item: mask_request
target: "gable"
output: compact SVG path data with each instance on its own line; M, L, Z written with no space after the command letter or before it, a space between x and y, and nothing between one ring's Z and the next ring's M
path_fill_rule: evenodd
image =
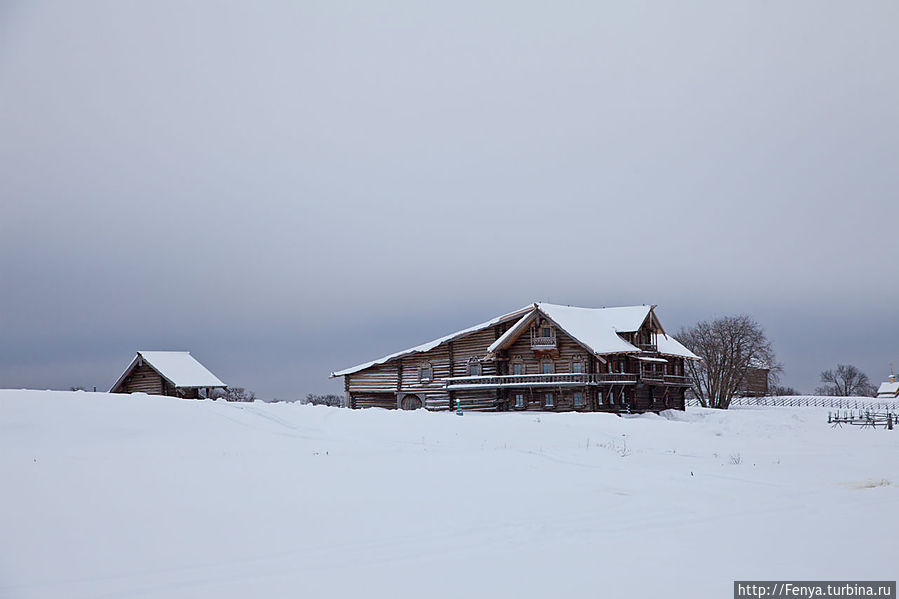
M172 386L178 388L223 388L227 386L206 368L192 357L189 352L171 351L139 351L126 370L113 385L110 390L113 391L118 388L129 375L138 368L144 365L148 366Z

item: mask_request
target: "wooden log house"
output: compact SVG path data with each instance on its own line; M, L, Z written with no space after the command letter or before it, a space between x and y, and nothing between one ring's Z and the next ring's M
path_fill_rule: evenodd
M348 408L378 407L396 409L450 410L460 404L463 410L502 411L658 411L666 409L685 409L684 392L690 384L684 369L684 361L700 359L662 329L653 305L594 309L538 303L419 346L330 374L343 378Z
M143 393L193 399L210 398L214 390L226 390L227 386L186 351L139 351L128 367L110 389L109 393Z

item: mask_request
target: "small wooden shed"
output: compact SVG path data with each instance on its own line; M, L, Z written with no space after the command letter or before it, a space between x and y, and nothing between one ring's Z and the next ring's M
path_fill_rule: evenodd
M109 393L143 393L178 397L192 399L210 398L215 389L225 390L228 386L185 351L138 351L131 363L111 388Z

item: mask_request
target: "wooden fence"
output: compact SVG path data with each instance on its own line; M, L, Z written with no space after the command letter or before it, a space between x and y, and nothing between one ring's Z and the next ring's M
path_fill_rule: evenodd
M886 401L870 397L805 396L776 396L766 397L747 397L733 398L731 406L801 407L819 407L837 409L870 410L881 410L890 411L894 413L899 412L899 401L894 400ZM701 407L700 402L696 399L686 399L686 406Z

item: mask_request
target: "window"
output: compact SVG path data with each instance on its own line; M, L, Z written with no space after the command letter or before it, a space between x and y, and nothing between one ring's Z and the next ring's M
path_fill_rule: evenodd
M618 365L618 372L621 373L625 373L625 364L626 364L625 360L619 360Z
M615 399L614 394L612 389L610 389L609 392L609 403L610 405L614 405L615 403Z
M584 407L584 396L582 392L574 392L573 397L575 407Z
M545 327L545 326L541 328L541 336L547 338L552 336L552 331L550 327Z
M513 363L512 368L513 372L511 373L514 375L522 375L524 374L524 370L523 363L519 362L515 363Z
M429 382L432 377L432 372L430 366L421 366L419 369L419 382Z
M597 396L597 401L599 405L602 405L603 403L603 394L602 390L599 390Z
M620 402L623 406L626 403L625 398L625 393L623 388L620 393Z
M546 393L545 396L545 406L548 407L553 407L554 405L554 397L553 393Z
M469 362L468 367L468 376L480 376L481 372L481 365L476 359L472 358Z
M525 407L524 398L524 394L520 393L516 393L514 397L515 397L515 407L518 408L523 408Z
M550 361L544 361L542 364L542 374L554 374L554 363Z
M577 374L582 374L584 371L584 366L583 362L579 361L573 361L572 364L571 372Z

